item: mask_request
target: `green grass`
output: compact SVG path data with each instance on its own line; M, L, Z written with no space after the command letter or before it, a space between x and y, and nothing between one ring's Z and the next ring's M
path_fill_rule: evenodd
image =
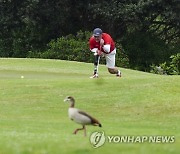
M154 153L162 154L167 153L180 154L180 136L180 76L163 76L126 69L121 69L123 76L122 78L117 78L113 75L109 74L105 66L100 66L100 79L88 79L94 69L92 64L54 60L24 59L5 59L1 58L0 61L0 153L5 154L27 154L31 153L36 154L57 154L61 153L88 154L95 153L99 154L120 153L127 154L131 153L136 154L156 154ZM101 147L94 149L89 141L89 137L93 131L104 131L106 135L114 135L123 136L127 135L142 136L153 136L158 135L162 136L175 135L175 143L106 143ZM68 95L74 96L76 100L76 107L86 111L99 119L103 126L102 128L90 126L87 127L87 137L83 137L83 132L79 132L76 136L71 133L77 128L82 127L69 120L67 114L68 104L62 101ZM24 75L24 79L20 78Z

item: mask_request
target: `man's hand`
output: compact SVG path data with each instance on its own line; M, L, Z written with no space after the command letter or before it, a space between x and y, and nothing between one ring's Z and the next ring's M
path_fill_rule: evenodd
M97 55L101 56L102 55L102 51L98 50L97 51Z

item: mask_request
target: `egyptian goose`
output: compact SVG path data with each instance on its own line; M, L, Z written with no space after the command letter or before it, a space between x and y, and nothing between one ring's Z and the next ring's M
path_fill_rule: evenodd
M75 100L72 96L68 96L63 100L66 101L70 102L70 106L68 112L69 118L75 122L82 125L84 127L76 129L73 133L74 134L78 134L76 133L80 130L84 130L84 136L86 136L86 130L85 125L92 125L102 127L102 126L99 121L88 114L87 113L76 108L74 108L75 104Z

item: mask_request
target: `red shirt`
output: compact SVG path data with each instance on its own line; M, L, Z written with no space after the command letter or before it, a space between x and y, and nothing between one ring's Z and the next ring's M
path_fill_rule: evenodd
M104 41L104 45L109 44L110 46L110 54L115 48L115 44L113 40L110 35L106 33L102 33L102 38ZM94 48L97 48L103 52L106 53L103 49L104 48L100 49L100 42L96 42L94 37L92 36L89 41L89 44L90 50Z

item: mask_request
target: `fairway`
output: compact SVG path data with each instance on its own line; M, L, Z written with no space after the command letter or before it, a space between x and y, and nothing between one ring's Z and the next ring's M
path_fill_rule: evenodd
M66 153L79 154L89 154L93 153L100 154L115 154L119 153L128 154L180 154L180 147L180 76L163 76L126 69L121 68L122 74L122 78L117 78L113 75L109 74L105 66L101 65L99 69L99 79L90 79L89 77L93 71L93 64L68 61L35 59L16 59L0 58L0 154L62 154ZM103 146L95 149L92 145L89 140L90 135L96 131L104 131L105 135L130 136L175 136L175 142L171 143L110 143L106 142ZM75 129L81 126L69 120L67 112L69 104L63 101L66 96L73 96L76 101L75 107L79 108L95 116L102 124L102 128L91 126L87 126L87 137L83 137L83 131L79 131L77 135L71 134Z

